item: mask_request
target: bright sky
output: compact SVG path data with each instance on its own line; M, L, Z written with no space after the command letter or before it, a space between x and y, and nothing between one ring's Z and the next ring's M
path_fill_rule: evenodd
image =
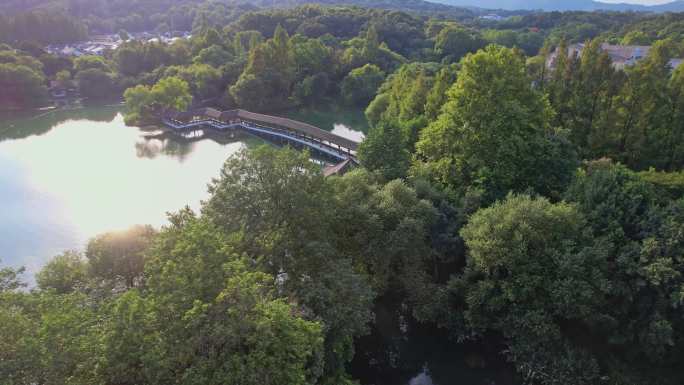
M672 0L598 0L598 1L606 3L624 3L639 4L648 5L663 4L668 3L674 1Z

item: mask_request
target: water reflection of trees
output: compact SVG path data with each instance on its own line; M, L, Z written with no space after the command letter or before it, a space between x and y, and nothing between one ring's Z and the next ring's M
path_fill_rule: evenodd
M98 122L112 122L121 109L119 106L105 106L103 107L96 107L82 108L70 110L55 110L47 112L22 112L9 115L0 115L0 142L6 140L21 139L35 135L42 135L48 132L54 127L67 121L72 120L88 120Z
M160 155L170 156L178 159L182 161L193 151L195 142L202 140L212 140L222 145L226 145L234 142L243 141L248 144L252 142L257 143L256 140L249 140L245 141L246 136L239 133L234 133L230 135L219 133L207 132L201 136L190 138L185 138L175 135L163 133L161 134L148 136L139 141L135 145L137 157L142 158L154 159Z
M287 112L286 116L293 119L308 123L328 131L332 130L335 124L341 124L349 128L353 131L361 131L365 136L368 132L368 124L363 110L338 106L332 106L323 108L303 108Z
M153 159L161 155L173 157L183 161L193 151L194 143L186 141L179 141L168 138L163 139L153 138L146 138L141 141L135 143L136 155L139 158Z

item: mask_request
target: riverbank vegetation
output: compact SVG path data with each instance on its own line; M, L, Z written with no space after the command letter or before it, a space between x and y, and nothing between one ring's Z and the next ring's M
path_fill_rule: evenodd
M334 101L364 107L370 129L358 152L360 167L344 175L325 178L306 153L268 147L246 150L229 159L209 188L210 195L198 212L180 208L159 231L145 226L93 238L83 252L67 252L51 260L36 277L37 288L23 291L19 270L0 270L0 372L9 384L353 384L349 368L360 340L373 329L379 302L394 304L381 314L405 325L417 323L443 330L455 345L464 342L495 348L497 354L472 360L481 366L503 357L516 372L513 384L680 384L684 379L684 180L682 68L669 68L670 59L682 56L682 39L671 30L654 33L646 18L669 20L674 30L679 16L566 13L521 16L493 25L457 23L384 10L308 7L247 13L226 27L201 29L192 39L168 45L129 42L103 59L80 58L74 62L75 78L104 73L124 92L132 122L151 116L157 108L186 109L193 101L212 100L216 105L270 111ZM654 43L650 55L624 70L614 68L599 42L637 38L636 27ZM39 73L45 64L18 51L6 49L6 67ZM567 44L593 37L580 56L567 56ZM561 46L552 71L546 64L554 46ZM388 349L386 361L400 360Z
M283 8L269 9L267 2L249 1L235 3L161 0L141 3L124 0L103 3L54 0L42 0L29 2L11 2L0 7L0 42L7 44L2 50L30 56L43 64L41 83L52 90L77 89L89 100L118 100L126 89L138 85L152 86L164 77L179 76L190 83L195 103L208 102L228 108L238 106L250 109L282 109L317 103L351 102L348 95L342 95L341 85L351 72L369 64L377 65L386 76L407 62L451 64L491 43L521 49L530 57L536 56L545 43L549 50L565 39L569 42L581 42L594 38L613 43L629 43L650 44L660 39L672 38L678 45L681 20L679 15L660 16L631 13L540 13L522 12L497 22L479 18L483 11L469 10L418 1L389 2L377 0L359 1L362 5L378 9L335 6L300 5L297 0L281 4ZM88 34L110 33L128 36L127 31L160 33L192 30L192 38L167 45L151 40L129 41L113 51L102 53L107 66L89 69L84 75L73 58L48 54L43 47L51 43L66 43L84 40ZM279 24L287 33L288 58L274 52L270 42ZM17 100L0 108L30 108L47 102L47 90L40 91L28 100ZM30 87L30 79L20 81ZM663 25L659 31L653 25Z

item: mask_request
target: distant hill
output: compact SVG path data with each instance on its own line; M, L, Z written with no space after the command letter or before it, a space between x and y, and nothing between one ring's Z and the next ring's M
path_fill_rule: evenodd
M469 18L481 13L482 9L475 9L472 7L461 7L438 1L414 0L239 0L236 2L248 3L262 8L281 7L289 7L298 6L306 4L317 4L333 6L347 5L390 10L394 10L432 15L439 14L446 16L457 18Z
M590 0L431 0L435 2L460 7L477 7L489 9L520 10L568 11L595 11L599 10L614 11L662 12L684 12L684 0L677 0L666 4L649 6L644 5L621 3L618 4L606 3Z
M444 13L451 14L472 12L463 8L450 5L445 2L418 0L214 0L215 2L230 5L248 4L262 8L276 8L291 7L306 4L341 5L348 5L375 8L430 13ZM93 0L89 2L83 2L78 8L72 5L78 3L67 0L0 0L0 13L10 14L40 9L75 9L104 7L112 5L119 9L136 9L140 7L140 3L145 3L149 7L167 8L188 4L195 5L206 2L206 0L147 0L143 2L136 0L113 0L111 4L107 1L99 0Z

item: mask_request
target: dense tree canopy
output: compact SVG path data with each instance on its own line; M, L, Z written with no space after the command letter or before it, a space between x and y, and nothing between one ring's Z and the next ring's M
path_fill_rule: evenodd
M471 365L495 368L502 356L518 374L510 381L523 384L681 384L684 379L684 328L682 305L684 298L684 144L684 67L670 67L682 53L682 16L577 12L527 13L496 21L475 18L475 9L453 19L396 11L398 2L380 2L383 9L318 5L262 10L267 2L238 3L158 0L68 1L69 7L48 8L62 0L36 0L24 9L15 1L0 5L0 39L13 45L0 45L0 109L40 107L50 85L78 89L89 99L124 95L130 124L154 124L164 111L200 105L278 113L298 107L343 104L364 112L370 127L356 154L360 163L344 175L325 177L309 153L269 146L246 149L227 160L197 213L187 208L171 214L161 230L145 226L95 236L82 251L67 251L54 257L35 275L36 287L25 287L22 269L0 268L0 377L9 385L92 384L351 384L354 359L378 364L364 343L378 336L391 340L389 347L375 346L395 368L403 358L397 349L418 327L479 353L462 359ZM43 52L43 44L78 38L86 26L90 31L193 30L193 37L168 44L132 40L100 57L62 58ZM612 62L602 43L652 44L649 55L630 66ZM51 37L42 30L62 21L65 29ZM420 368L437 382L438 370L427 366ZM440 7L402 0L405 7ZM20 25L35 20L35 32ZM568 49L583 42L581 54Z
M39 106L46 101L47 93L47 89L45 86L45 77L43 73L43 64L39 61L27 54L9 49L4 49L0 46L0 110L29 108Z
M159 113L169 109L174 109L180 111L186 110L189 106L192 100L192 96L190 92L190 88L187 82L177 77L168 77L162 79L152 87L141 85L126 90L124 96L129 112L127 119L135 122L149 117L154 112Z
M423 161L420 167L427 170L436 180L453 189L473 188L483 190L490 199L502 198L509 190L524 191L529 188L544 194L559 194L568 181L574 165L562 138L555 134L550 126L552 111L542 94L532 88L520 53L514 50L490 45L488 48L464 59L455 85L449 92L449 97L438 119L424 130L417 145L417 154Z

